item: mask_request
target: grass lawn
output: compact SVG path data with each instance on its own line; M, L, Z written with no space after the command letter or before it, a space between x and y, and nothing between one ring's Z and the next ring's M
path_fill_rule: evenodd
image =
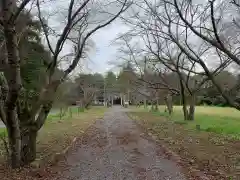
M195 122L187 122L183 121L183 117L180 106L176 106L174 109L174 114L169 118L167 114L164 111L164 107L160 107L160 112L149 112L141 108L134 108L132 112L129 112L129 116L134 119L159 139L161 143L165 145L173 151L180 155L185 165L188 166L194 167L207 173L210 179L226 179L216 172L221 171L225 173L229 178L240 179L240 112L232 108L210 107L197 107L196 110ZM201 131L196 131L196 124L201 125Z
M92 108L83 112L78 113L77 108L72 108L72 118L69 112L60 120L59 115L49 115L49 116L45 124L39 132L38 134L37 147L37 157L42 159L49 160L50 156L54 154L63 150L70 144L74 137L80 136L88 127L94 123L96 119L102 118L107 108L103 107L92 107ZM4 148L2 144L0 144L0 152L1 152L0 156L4 156ZM0 134L1 132L3 136L4 129L0 129Z
M184 121L183 115L182 108L181 106L174 106L174 113L173 113L170 118L168 114L164 112L164 108L165 107L161 106L159 107L160 111L159 112L155 112L152 114L159 116L163 116L167 117L176 123L182 124L186 124L187 128L193 129L197 126L195 125L200 125L200 127L202 131L213 132L229 136L232 138L240 139L240 111L237 110L232 108L224 107L199 106L196 107L195 116L195 120L191 122L187 121L189 122Z

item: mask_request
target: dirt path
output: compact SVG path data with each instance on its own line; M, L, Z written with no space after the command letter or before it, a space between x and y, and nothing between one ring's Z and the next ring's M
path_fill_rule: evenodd
M85 136L77 144L74 151L65 160L59 163L64 167L61 172L61 176L55 179L62 180L185 180L185 178L176 164L170 160L164 159L163 155L159 153L159 149L153 140L146 138L140 128L124 113L125 109L120 107L112 107L105 115L104 119L96 122L96 124L87 131Z

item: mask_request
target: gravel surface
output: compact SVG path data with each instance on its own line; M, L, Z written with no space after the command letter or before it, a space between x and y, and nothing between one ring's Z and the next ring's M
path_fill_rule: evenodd
M164 158L164 154L162 154L159 146L151 139L145 135L142 131L125 113L126 109L119 107L113 107L107 112L106 112L103 120L98 120L92 127L88 129L85 135L78 142L66 159L59 162L59 166L63 167L63 168L56 179L61 180L184 180L186 179L179 168L176 163Z

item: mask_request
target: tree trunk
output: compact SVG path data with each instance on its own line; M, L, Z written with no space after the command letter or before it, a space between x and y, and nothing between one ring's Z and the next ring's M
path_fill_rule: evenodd
M170 95L167 95L167 97L165 99L166 104L169 115L171 115L173 111L172 98Z
M70 106L69 110L70 118L72 118L72 110Z
M152 99L151 102L151 111L154 111L154 104Z
M188 115L188 120L194 120L195 108L195 95L193 95L195 94L191 95L190 100L190 105Z
M147 109L147 101L145 97L144 100L144 109Z
M44 123L52 107L53 101L48 101L50 102L46 102L41 108L40 112L39 112L37 117L36 120L31 120L29 119L26 124L22 123L21 126L21 147L20 151L21 157L21 165L27 165L34 161L36 157L36 148L37 134L38 130L40 130ZM28 123L33 123L31 124Z
M188 120L188 113L187 106L186 101L187 103L186 98L184 85L182 80L180 78L180 86L181 98L182 104L183 108L182 106L184 116L184 120Z
M190 105L189 109L188 120L194 120L195 109L195 105Z
M186 103L184 103L183 106L184 120L188 120L188 112Z
M17 117L7 118L7 128L8 136L9 146L10 154L11 164L12 168L19 168L21 164L21 157L20 153L21 145L21 141L19 125L17 120L12 120L12 121L9 119L15 118ZM12 112L14 115L11 116L15 116L15 115L14 112Z
M37 135L37 131L32 129L33 128L27 128L21 132L21 159L22 165L26 165L30 163L36 159L36 145Z
M62 119L63 115L63 107L61 107L60 110L60 121Z
M158 98L156 101L155 107L155 111L158 111Z
M29 127L28 127L27 131L24 131L22 138L22 155L24 164L28 164L34 160L35 160L36 156L36 149L37 133L41 128L44 124L51 109L53 104L53 99L48 101L43 105L42 106L37 118L34 122L34 125ZM57 89L54 89L54 93L56 90ZM25 156L26 155L28 156Z
M16 105L19 95L22 84L21 85L20 64L20 59L19 55L17 39L15 27L15 23L9 21L9 17L12 17L13 10L16 6L16 1L6 1L9 3L2 3L2 15L4 23L3 24L5 42L7 53L7 57L8 63L6 69L6 74L8 82L8 93L5 105L6 119L6 125L7 127L9 144L12 168L16 168L20 167L21 163L20 157L21 139L20 135L19 122L16 111Z
M168 106L168 110L170 116L173 112L173 108L171 104L168 104L167 108Z

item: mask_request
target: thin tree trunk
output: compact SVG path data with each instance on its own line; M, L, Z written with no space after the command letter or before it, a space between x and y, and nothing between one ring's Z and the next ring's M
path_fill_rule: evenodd
M168 110L170 116L173 112L173 108L172 105L168 104Z
M195 110L195 95L193 95L195 94L191 95L190 100L190 105L188 115L188 120L194 120Z
M60 121L62 119L63 115L63 107L61 107L60 110Z
M186 98L184 85L181 79L180 82L180 88L181 96L182 104L183 108L182 106L184 116L184 120L188 120L188 113L186 101Z
M188 112L186 103L183 103L183 108L182 106L184 115L184 120L188 120Z
M171 115L173 111L172 98L170 95L167 95L167 97L165 99L166 104L169 115Z
M158 111L158 98L156 101L155 107L155 111Z
M154 104L152 99L151 102L151 111L154 111Z
M147 101L145 97L144 98L144 109L147 109Z
M72 118L72 110L70 106L69 110L70 118Z

